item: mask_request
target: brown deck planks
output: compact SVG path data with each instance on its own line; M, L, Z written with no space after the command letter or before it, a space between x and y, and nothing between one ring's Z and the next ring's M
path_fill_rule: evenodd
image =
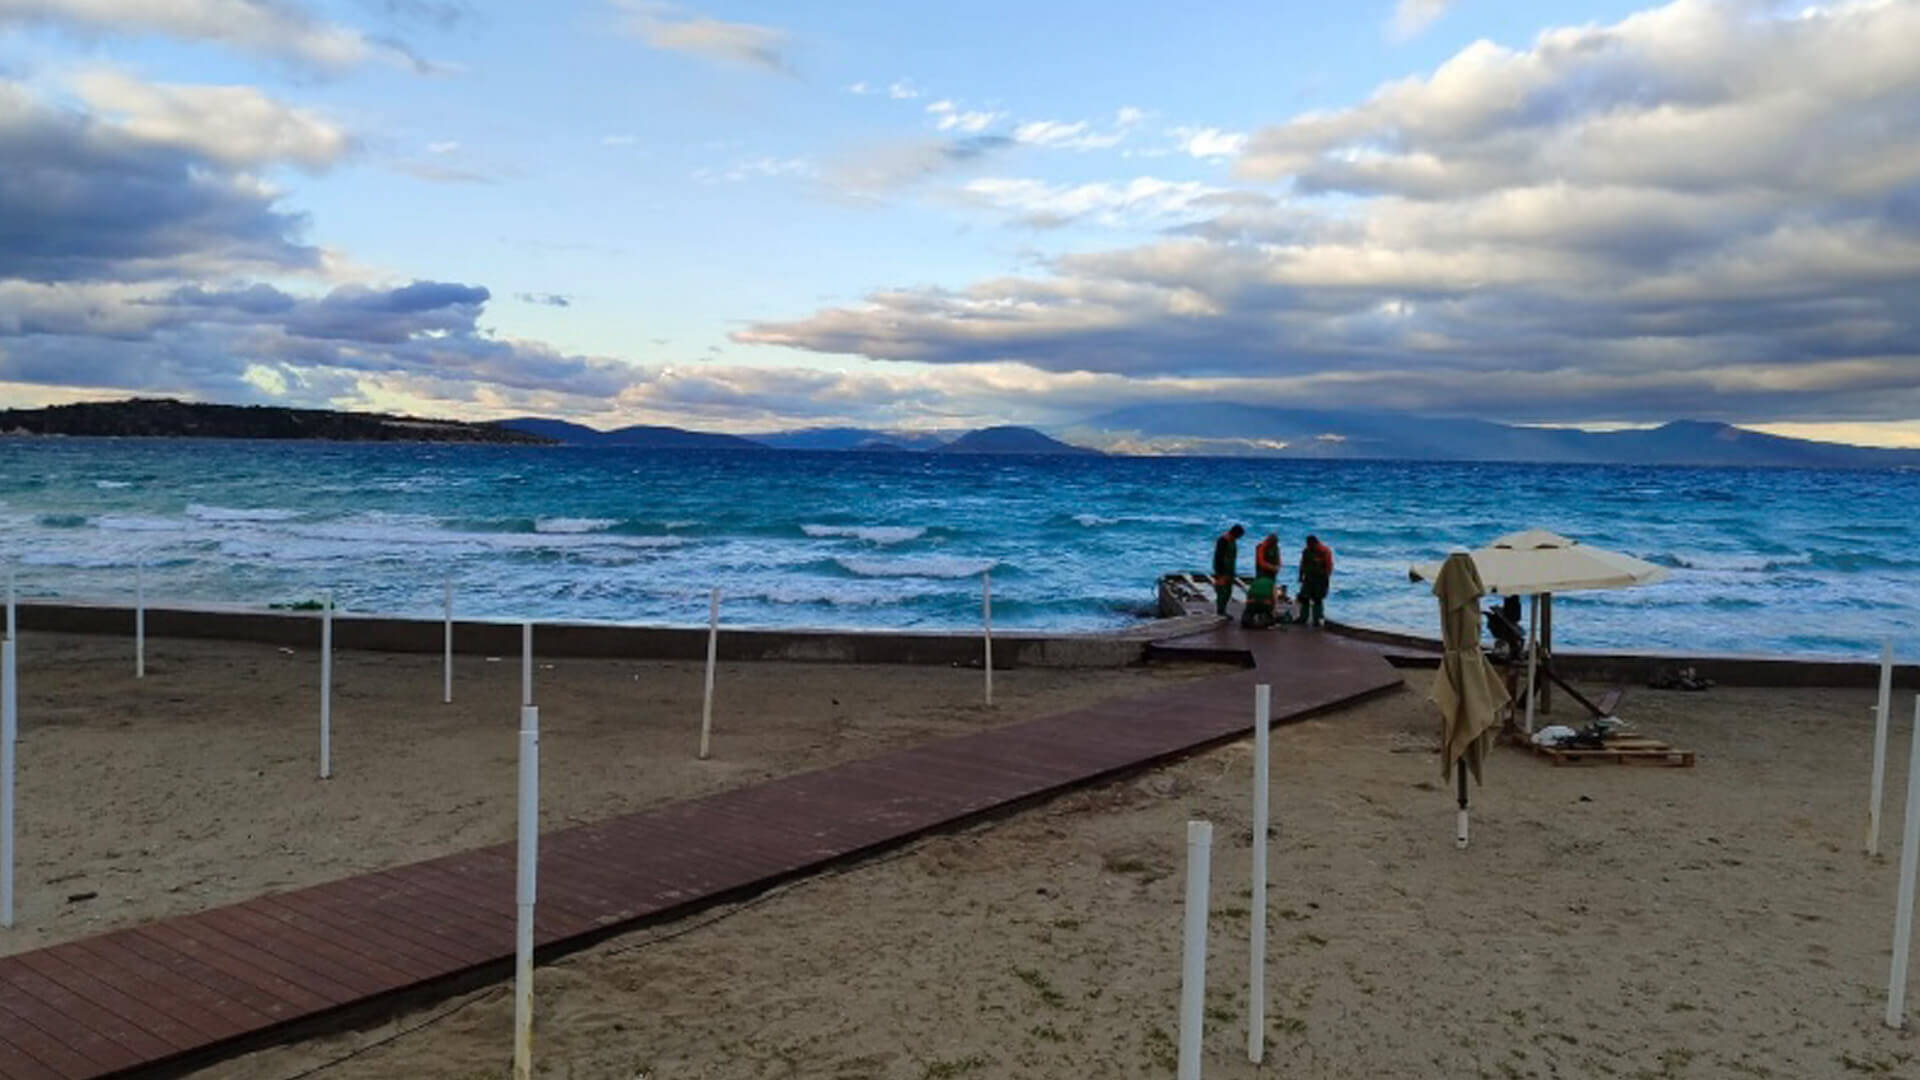
M623 925L665 917L1005 807L1237 737L1249 728L1254 684L1271 682L1277 723L1397 686L1401 679L1372 647L1311 631L1247 632L1227 625L1151 646L1151 655L1213 659L1259 667L1150 691L1133 698L927 743L866 759L543 835L535 941L548 954ZM511 961L514 934L514 853L510 845L495 845L0 958L0 1080L75 1080L177 1069L250 1047L303 1020Z

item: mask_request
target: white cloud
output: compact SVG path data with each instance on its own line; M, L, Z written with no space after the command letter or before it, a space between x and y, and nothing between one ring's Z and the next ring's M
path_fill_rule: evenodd
M815 170L810 162L801 158L777 158L769 156L761 156L739 162L723 170L705 169L696 170L693 174L694 179L708 183L736 183L754 179L790 176L812 176Z
M378 57L398 58L418 66L420 62L392 43L375 42L354 29L318 19L293 0L0 0L0 25L44 23L100 33L144 33L220 43L240 50L292 60L324 70L342 70Z
M742 64L778 74L793 74L783 50L787 37L784 31L756 24L728 22L684 11L676 5L650 0L611 0L624 14L622 24L626 31L644 40L652 48Z
M609 134L601 137L599 141L601 145L609 147L625 147L635 145L638 137L630 134Z
M912 85L909 80L902 79L894 82L888 86L887 93L890 98L897 100L912 100L921 96L921 91Z
M1144 114L1138 110L1122 108L1116 115L1116 125L1112 130L1098 131L1087 121L1070 122L1045 120L1022 123L1014 129L1013 138L1020 143L1051 148L1083 151L1112 148L1125 140L1130 130Z
M428 143L425 149L429 154L442 155L458 151L461 145L458 141L437 141Z
M1050 184L1036 179L984 177L968 182L960 188L967 200L1015 214L1021 223L1042 226L1058 225L1084 218L1109 226L1122 227L1161 224L1174 220L1188 220L1208 214L1215 208L1201 200L1221 194L1223 190L1195 182L1140 177L1124 182L1100 182L1077 184Z
M1035 121L1017 125L1012 136L1019 142L1043 146L1061 143L1078 137L1087 130L1088 125L1084 122Z
M145 83L114 69L96 68L78 74L71 82L75 95L130 136L141 140L193 148L227 164L255 166L285 161L312 170L324 170L341 160L354 146L348 132L316 113L280 103L251 86L212 86Z
M857 95L865 95L873 92L868 83L862 81L850 84L847 88L848 92Z
M1004 116L1003 112L962 110L950 100L943 99L927 106L925 110L936 118L936 128L941 131L954 131L964 134L979 134Z
M1397 40L1408 40L1422 33L1452 6L1455 0L1398 0L1388 25L1389 35Z
M1234 157L1243 152L1248 140L1248 134L1211 128L1177 127L1170 132L1178 141L1179 150L1195 158L1214 159Z
M1038 274L990 278L962 288L880 290L861 303L751 326L738 341L963 367L994 362L1136 380L1246 379L1234 396L1278 402L1448 411L1497 409L1513 419L1647 419L1704 414L1754 420L1871 421L1920 417L1920 67L1920 2L1844 2L1794 11L1737 0L1679 0L1616 22L1546 30L1524 49L1477 42L1425 76L1387 83L1354 107L1304 114L1246 137L1212 128L1180 131L1182 153L1218 158L1243 148L1238 168L1247 178L1287 182L1286 193L1204 190L1158 180L1073 185L988 177L961 186L962 198L1037 225L1072 221L1161 226L1171 236L1132 248L1053 257ZM1030 130L1064 140L1077 134L1064 125Z

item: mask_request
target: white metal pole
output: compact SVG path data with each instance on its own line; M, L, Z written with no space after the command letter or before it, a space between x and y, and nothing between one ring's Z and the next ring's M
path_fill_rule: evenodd
M331 777L331 693L332 669L333 613L334 603L333 596L330 592L325 595L322 617L320 731L319 777L324 780Z
M1177 1080L1200 1080L1201 1064L1210 870L1211 822L1189 820L1187 832L1187 873L1183 946L1183 962Z
M136 617L135 622L136 644L136 679L143 679L145 674L144 650L145 634L145 617L144 584L145 555L141 555L137 561L136 570Z
M1269 817L1271 688L1267 683L1255 687L1255 748L1252 802L1252 877L1248 1012L1248 1055L1252 1064L1261 1064L1264 1054L1265 1010L1264 981L1266 947L1268 824Z
M522 706L530 706L534 704L533 675L533 625L530 621L522 623L523 635L522 666Z
M1892 641L1886 640L1883 644L1874 740L1874 750L1868 822L1865 850L1868 855L1877 855L1879 851L1879 838L1884 792L1885 763L1891 703Z
M15 780L18 719L17 712L17 689L16 642L10 637L0 643L0 927L11 928L14 924L15 812Z
M1540 599L1538 594L1534 594L1530 599L1528 656L1527 705L1526 709L1524 731L1526 735L1531 736L1534 730L1535 702L1537 696L1537 661Z
M5 638L9 640L17 640L16 570L10 563L8 568L7 585Z
M1904 839L1902 845L1896 916L1887 1010L1885 1021L1888 1027L1901 1028L1904 1022L1904 1001L1911 944L1916 872L1920 865L1920 696L1916 696L1914 713L1915 724L1910 747Z
M984 648L985 701L988 706L993 706L993 668L991 622L991 590L990 571L983 571L983 618Z
M539 721L537 706L527 705L520 710L518 804L517 880L516 897L517 908L514 1015L514 1080L528 1080L531 1074L533 932L537 882Z
M453 670L453 585L450 577L444 584L444 651L443 674L443 703L448 704L452 703Z
M716 587L711 590L710 601L709 635L705 675L702 718L698 756L699 760L707 760L710 752L710 738L717 652L717 618L721 591Z

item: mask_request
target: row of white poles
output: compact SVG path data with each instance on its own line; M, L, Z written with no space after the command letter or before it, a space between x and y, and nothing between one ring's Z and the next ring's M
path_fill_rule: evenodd
M1904 1007L1911 950L1916 878L1920 871L1920 696L1915 696L1914 723L1910 738L1907 790L1885 1024L1896 1029L1904 1026ZM1883 643L1875 717L1874 752L1865 852L1870 856L1878 855L1888 734L1892 704L1893 651L1890 641Z
M710 593L708 650L699 758L708 759L710 751L711 713L714 688L720 590L716 587ZM320 777L329 779L331 772L328 750L330 701L330 634L334 603L332 593L326 595L323 612L322 743ZM445 580L443 592L443 704L453 702L453 655L454 649L453 580ZM985 703L993 705L992 604L990 571L982 571L982 618ZM144 679L146 672L146 648L145 559L136 563L135 644L135 677ZM8 638L13 638L14 572L8 568Z
M519 735L514 1041L514 1080L531 1077L533 927L537 893L539 720L533 697L533 624L522 623L522 699ZM14 574L8 569L5 640L0 642L0 927L13 927L14 759L17 729L16 611ZM331 716L334 597L328 592L321 611L321 663L319 777L331 778ZM699 757L709 756L720 592L717 587L710 593L709 634ZM453 583L449 578L443 589L443 703L452 702L453 670ZM135 638L135 677L145 677L145 591L143 562L136 575ZM991 579L983 572L982 612L986 702L992 705ZM1259 742L1262 747L1261 784L1264 788L1267 687L1259 687ZM1261 909L1257 933L1264 938L1264 849L1256 855L1261 880L1255 886ZM1204 953L1205 888L1203 872L1198 908ZM1255 796L1256 812L1264 823L1265 795L1262 789ZM1255 1025L1249 1052L1258 1055L1259 1025ZM1204 955L1200 991L1204 993ZM1209 839L1211 827L1200 823Z
M15 576L10 566L8 571L4 639L0 639L0 927L11 929L14 924L15 826L15 800L16 752L18 728L17 665L17 624Z
M1212 824L1201 819L1187 822L1187 862L1177 1060L1177 1080L1200 1080L1205 1014L1206 967L1211 865ZM1265 981L1268 820L1269 815L1271 687L1262 683L1255 688L1254 771L1251 805L1252 826L1251 909L1248 976L1247 1059L1256 1066L1263 1062L1265 1043Z
M9 604L9 633L0 643L0 927L10 928L14 925L15 803L16 748L18 724L17 701L17 645L12 633L12 605Z
M529 621L522 626L522 706L520 710L516 900L517 904L514 1015L514 1080L528 1080L531 1074L533 930L537 879L539 718L533 692L533 625Z

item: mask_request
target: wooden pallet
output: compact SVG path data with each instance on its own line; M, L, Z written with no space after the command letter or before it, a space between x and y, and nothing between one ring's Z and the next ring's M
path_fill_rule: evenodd
M1526 744L1538 755L1548 758L1555 766L1601 764L1670 766L1691 768L1695 763L1694 751L1676 749L1664 742L1637 734L1615 734L1607 736L1604 747L1557 747Z

